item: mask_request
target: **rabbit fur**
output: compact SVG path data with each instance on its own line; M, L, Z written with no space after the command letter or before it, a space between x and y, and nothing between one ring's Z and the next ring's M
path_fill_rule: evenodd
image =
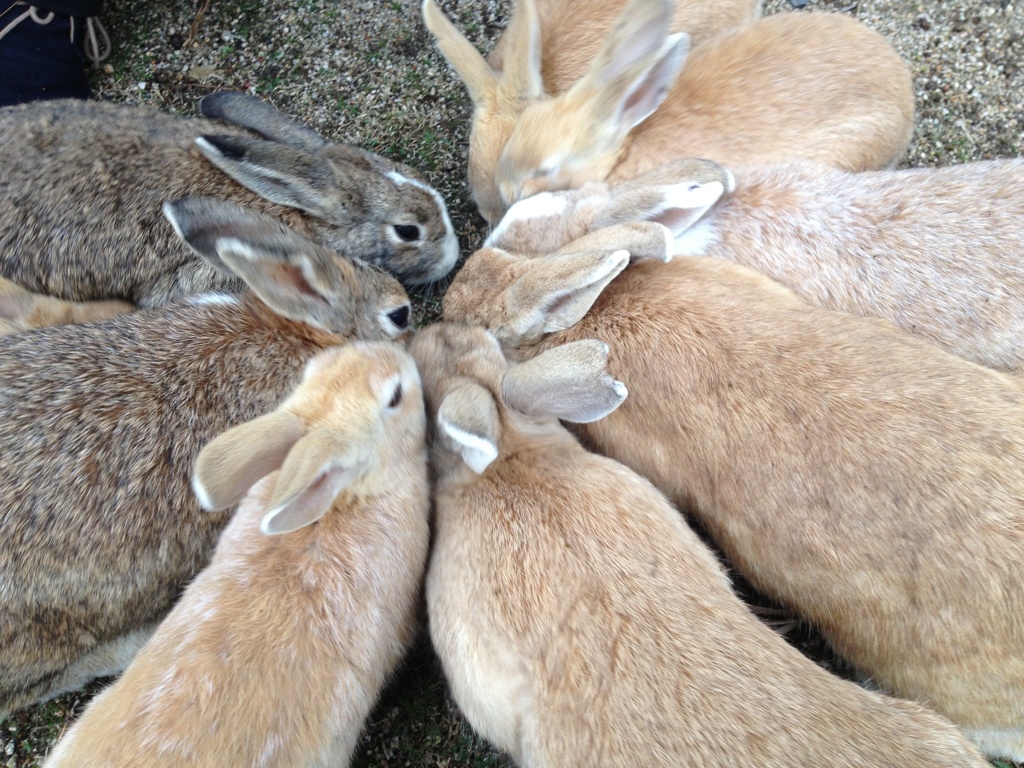
M437 485L435 535L426 584L430 631L457 702L474 728L524 766L861 766L865 765L984 766L986 761L950 723L917 705L870 692L821 670L756 618L732 591L722 566L659 491L624 465L584 450L557 419L591 422L618 406L626 392L604 369L608 346L590 339L551 348L525 363L508 366L495 339L480 328L444 323L419 332L410 347L421 369L429 413L436 426L432 456Z
M0 535L6 546L0 551L0 715L82 685L93 677L120 671L194 575L205 565L228 515L201 513L188 484L198 448L221 432L270 410L296 384L307 360L317 352L350 339L383 340L400 337L411 319L408 298L396 279L369 264L343 258L285 229L278 221L219 201L187 199L164 206L175 228L203 257L247 281L253 290L241 295L208 294L167 306L125 314L100 323L40 328L0 339Z
M313 356L298 387L275 411L221 434L199 454L193 483L208 509L229 506L253 483L219 540L210 564L199 574L121 678L98 696L53 750L46 767L113 768L120 766L347 766L365 720L384 685L414 638L429 536L424 414L418 374L409 354L396 345L354 343Z
M674 162L617 186L591 184L570 192L543 193L516 204L493 231L488 242L517 253L546 254L593 230L625 221L659 221L673 229L675 256L713 256L749 266L792 288L803 299L821 308L883 318L957 356L1018 375L1024 372L1024 209L1024 158L976 162L952 167L854 173L806 163L742 170L735 181L727 170L709 161L689 159Z
M895 164L911 140L914 108L912 80L906 65L884 37L849 16L825 13L779 13L723 32L688 53L686 35L668 35L673 0L630 0L586 75L568 91L548 98L537 91L537 34L511 49L533 75L520 74L515 82L535 84L495 101L500 107L475 108L470 143L469 182L483 217L494 225L512 203L541 191L575 188L589 181L622 181L680 157L705 157L732 167L810 160L853 171L882 168ZM424 0L424 16L442 51L464 81L475 104L486 101L495 76L482 59L469 66L472 48L430 0Z
M929 704L957 724L989 755L1024 760L1024 570L1024 393L1020 379L959 359L882 321L813 308L777 282L740 265L705 257L674 259L668 265L646 258L627 269L614 243L628 240L614 225L585 237L594 244L531 260L491 247L477 251L460 271L444 299L444 318L489 327L513 360L526 359L557 345L588 337L608 340L610 373L631 384L627 403L603 420L577 427L583 443L639 472L703 524L739 571L756 587L790 606L820 627L836 651L889 693Z
M0 123L7 138L0 149L0 162L6 170L0 184L0 274L30 290L68 300L121 299L147 308L196 293L215 290L243 291L244 283L209 266L181 242L160 215L163 202L187 196L219 197L276 217L300 234L339 252L355 255L388 270L408 284L430 283L448 274L458 258L458 244L442 197L411 169L360 149L326 141L256 98L223 91L206 96L198 103L201 114L221 120L186 118L141 107L70 99L39 102L0 109ZM416 231L417 236L407 243L398 235Z

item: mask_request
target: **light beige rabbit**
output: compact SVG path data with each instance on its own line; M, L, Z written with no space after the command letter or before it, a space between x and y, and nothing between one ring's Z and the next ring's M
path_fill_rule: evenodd
M63 324L92 322L106 319L135 310L135 305L115 300L83 302L73 302L33 293L6 279L0 277L0 337L26 330Z
M412 343L435 428L433 463L437 480L435 536L426 585L431 636L459 706L475 729L524 766L833 766L985 766L984 759L950 723L919 706L862 689L820 669L753 616L732 591L723 567L655 487L619 463L585 451L557 420L592 421L615 409L627 393L605 370L607 346L591 339L551 348L526 363L508 366L495 339L480 328L445 323L422 330Z
M188 196L218 197L276 217L295 231L329 248L359 257L391 272L408 284L430 283L444 277L457 263L458 245L443 198L408 167L355 147L328 141L258 99L239 93L218 91L199 100L198 109L207 119L185 118L144 107L73 99L37 102L0 109L0 126L5 136L0 155L0 274L33 291L73 301L120 299L148 308L208 290L245 291L245 283L210 266L180 241L160 214L163 202Z
M540 194L515 204L491 234L488 243L518 253L545 254L603 226L633 220L659 221L673 229L675 256L711 255L752 267L788 286L816 307L884 318L962 358L1017 374L1024 373L1024 171L1024 159L996 160L946 167L855 174L803 163L742 171L735 183L727 170L707 160L680 160L616 186L594 183L573 191Z
M96 698L51 753L47 768L106 768L146 766L347 766L368 713L416 634L420 587L429 540L424 411L418 372L409 354L396 345L358 343L325 351L312 358L298 387L275 411L223 433L199 453L194 478L195 491L207 510L225 509L245 496L221 538L209 566L197 577L123 676Z
M704 525L737 568L761 591L778 598L821 627L836 651L888 692L929 704L960 726L987 754L1024 760L1024 391L1021 380L957 358L882 321L814 308L768 277L724 260L701 257L641 261L623 272L627 261L608 249L618 239L612 226L601 247L528 260L491 247L476 252L461 270L444 298L445 319L483 324L494 332L511 357L522 360L569 341L594 337L608 340L611 374L630 383L630 399L606 419L577 428L585 444L636 469Z
M565 93L546 99L527 89L492 100L498 106L476 107L470 143L469 178L474 198L484 218L494 225L511 203L540 191L573 188L589 181L621 181L680 157L706 157L734 167L780 163L802 158L849 170L881 168L895 164L911 138L914 105L912 82L907 66L883 37L847 15L819 13L780 13L719 34L687 55L686 35L668 35L673 0L630 0L585 77ZM431 0L424 0L424 18L446 57L465 82L475 105L486 101L496 75ZM510 31L527 39L509 43L503 70L519 84L537 83L537 33L523 22ZM523 72L512 69L513 53Z
M267 412L294 387L307 360L319 351L353 339L386 340L402 336L411 321L409 299L395 278L372 266L345 258L291 232L274 220L217 200L185 199L165 206L173 227L207 261L243 279L252 289L243 295L208 294L162 308L136 311L104 322L39 329L0 338L0 566L0 718L8 712L83 685L92 678L121 671L195 574L205 566L229 515L201 513L188 482L200 447L224 430Z

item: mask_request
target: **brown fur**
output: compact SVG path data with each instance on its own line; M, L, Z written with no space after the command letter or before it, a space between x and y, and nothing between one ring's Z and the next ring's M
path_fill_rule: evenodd
M107 319L135 310L134 305L118 301L72 302L32 293L6 279L0 278L0 337L26 330L63 324L93 322Z
M820 626L835 648L886 691L928 703L962 727L989 754L1024 759L1024 627L1018 618L1024 599L1024 393L1020 381L951 356L882 322L811 308L775 282L745 268L716 259L680 258L667 265L642 261L616 277L577 326L545 335L542 306L572 290L545 278L551 259L523 260L493 249L479 252L465 265L444 299L445 319L478 322L502 335L504 346L518 359L576 338L602 338L611 346L609 368L632 389L626 404L603 421L578 428L585 443L639 471L706 526L738 569L765 593L778 597ZM532 291L507 290L528 272ZM567 328L565 317L549 331Z
M396 183L385 176L390 170L419 182L413 170L353 147L328 143L257 100L234 94L213 94L234 105L225 116L250 119L248 127L283 136L281 141L258 141L245 129L223 122L172 115L144 107L70 99L40 102L0 109L0 125L6 138L0 149L0 223L0 274L33 291L75 301L117 298L143 306L156 306L205 290L245 290L242 283L211 268L177 239L159 212L163 202L186 196L215 196L276 217L295 231L338 251L375 263L410 283L430 282L443 276L454 266L459 250L442 200L432 189ZM305 193L306 212L275 203L247 188L206 159L195 145L198 137L212 135L250 142L249 149L264 153L257 162L250 153L231 170L240 180L259 163L267 162L278 176L279 189ZM422 245L397 242L390 234L394 223L419 224L429 234Z
M295 384L308 357L352 338L387 339L378 314L398 303L408 309L408 299L395 279L370 266L344 262L337 254L336 275L322 263L321 287L345 281L352 292L317 296L316 308L333 307L336 322L325 327L282 317L251 293L140 311L101 323L44 328L0 339L0 529L0 585L0 715L83 684L96 675L118 672L137 647L140 629L161 620L185 585L205 564L228 515L200 513L188 483L198 448L228 427L253 418L275 406ZM246 242L256 252L286 244L294 259L316 254L316 245L278 232L274 237L251 224L252 215L199 204L198 210L178 209L179 224L192 243L204 240L210 221L190 222L197 211L223 212L218 231ZM287 275L283 265L270 261L267 275L249 278L257 289L278 300L292 285L299 301L316 294L310 285L276 279ZM120 647L125 636L135 637L130 647ZM267 293L267 283L274 283L278 294Z
M552 415L527 415L509 406L502 395L509 372L497 344L481 330L447 323L420 331L411 348L421 368L429 412L439 421L432 458L437 476L435 541L426 581L431 633L458 704L476 729L524 766L866 766L985 766L984 760L949 723L914 704L894 700L830 676L756 619L734 594L722 567L655 487L619 463L584 451ZM462 463L444 429L451 401L469 386L484 392L494 412L490 427L498 456L479 476Z
M314 357L301 384L275 412L302 424L293 452L312 436L330 434L332 449L316 453L320 461L338 460L344 472L345 449L356 448L368 460L334 500L332 508L316 523L277 537L259 532L260 519L272 506L290 464L259 482L248 494L222 535L209 566L197 577L122 678L96 698L55 749L46 765L80 768L130 766L346 766L365 719L384 684L413 639L429 533L423 406L416 369L407 354L395 346L357 344ZM239 462L276 434L259 435L258 420L244 425L249 440L220 459ZM380 391L398 375L403 397L397 408L387 409ZM217 483L216 476L197 475L198 482ZM203 453L218 449L216 440Z

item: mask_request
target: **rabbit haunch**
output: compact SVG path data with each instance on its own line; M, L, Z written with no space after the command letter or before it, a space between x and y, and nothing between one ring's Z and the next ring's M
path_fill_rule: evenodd
M527 362L508 366L495 340L481 329L445 323L422 330L412 342L436 432L432 460L437 478L435 535L426 588L431 635L459 706L474 727L523 766L821 766L906 765L985 766L985 761L951 724L922 707L861 689L820 669L753 616L732 591L723 567L654 486L619 463L585 451L557 420L590 421L602 417L624 400L625 390L605 370L607 346L591 339L550 348Z
M466 84L475 106L470 144L469 177L473 195L484 217L494 225L511 204L540 191L573 188L590 181L623 181L677 157L705 157L733 166L773 164L802 158L850 170L882 168L896 163L911 138L914 105L912 81L906 65L885 38L856 20L839 14L790 12L759 19L717 35L689 54L686 36L669 35L672 0L630 0L584 78L566 92L547 99L541 91L536 11L527 12L533 0L518 0L514 32L520 40L508 43L503 62L505 80L512 79L513 53L516 67L513 84L494 96L496 74L430 0L424 0L424 18L444 54Z
M410 356L395 345L356 343L322 352L311 360L299 385L276 410L221 434L200 452L193 481L209 509L232 505L246 494L220 539L209 565L196 578L122 677L98 696L54 749L46 765L80 768L130 766L347 766L364 722L382 688L416 635L421 584L429 536L424 414L418 374Z
M95 676L119 671L208 558L228 516L201 514L188 483L192 465L201 445L229 427L267 412L293 388L307 360L318 351L354 338L381 340L400 336L410 321L409 299L393 277L375 267L341 257L284 229L278 222L223 202L189 199L165 206L176 230L209 261L245 280L253 291L236 296L200 298L123 315L101 323L43 328L0 339L0 510L0 674L0 714L81 686Z
M954 357L881 321L813 308L771 279L724 260L694 257L662 264L644 260L625 270L628 260L606 246L622 239L604 229L605 247L527 260L490 247L471 256L444 297L444 318L488 326L516 360L579 338L603 338L610 344L610 371L630 385L630 399L606 419L577 428L585 443L635 469L703 523L737 568L761 590L782 600L819 625L836 650L886 691L927 703L962 727L987 754L1024 759L1024 571L1024 391L1018 379Z
M202 290L244 290L244 284L211 268L180 243L159 213L166 200L189 196L217 196L274 216L298 232L335 250L381 266L409 284L428 283L446 276L458 258L458 246L443 199L408 168L361 149L327 141L255 98L228 92L208 95L200 103L201 113L219 120L175 116L144 107L76 100L47 101L0 109L0 123L6 136L0 154L4 170L0 184L0 274L31 290L70 300L121 299L152 307Z
M882 317L962 358L1017 374L1024 372L1024 225L1024 159L994 160L956 166L852 174L818 165L802 163L737 171L736 177L713 162L680 160L616 186L591 184L574 191L542 194L516 204L492 233L487 243L518 253L542 254L567 244L583 234L620 221L655 220L670 226L676 240L672 251L677 256L709 255L746 265L785 284L815 306L861 315Z

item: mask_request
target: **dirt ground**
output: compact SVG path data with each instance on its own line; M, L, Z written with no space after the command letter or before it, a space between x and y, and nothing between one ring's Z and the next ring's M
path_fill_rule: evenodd
M138 103L191 115L198 97L217 89L247 90L268 100L329 138L359 145L417 167L445 195L465 256L477 247L487 232L469 199L465 181L466 146L470 108L464 89L434 48L419 18L419 0L212 0L206 8L202 0L108 0L102 20L110 34L114 52L92 79L97 98ZM937 165L1022 154L1024 127L1024 8L1007 0L812 0L803 11L794 10L788 0L767 0L765 13L834 11L851 14L886 35L913 68L919 117L904 165ZM449 697L428 643L422 640L372 716L355 758L355 766L496 766L509 764L472 734ZM0 768L38 765L49 747L88 699L89 692L69 695L0 722ZM507 20L510 3L504 0L447 0L442 5L481 50L489 50ZM837 665L806 627L765 610L762 614L776 623L780 631L825 665ZM419 320L435 316L444 284L418 296Z

